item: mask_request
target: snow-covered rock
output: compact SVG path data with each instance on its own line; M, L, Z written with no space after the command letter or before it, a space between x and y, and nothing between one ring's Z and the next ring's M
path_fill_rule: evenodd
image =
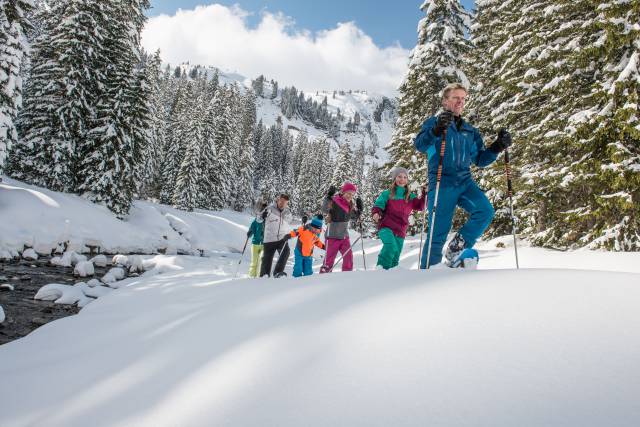
M94 275L95 271L93 263L90 261L82 261L77 263L74 269L74 275L81 277L85 277Z
M76 304L80 307L82 307L93 300L84 294L82 285L87 286L82 282L73 286L62 284L49 284L41 287L34 297L34 299L40 300L53 301L57 304L70 304L68 305Z
M101 279L103 283L107 284L111 284L126 277L126 272L124 268L120 267L116 267L112 268L104 275L102 279Z
M0 291L14 291L15 289L13 285L8 283L2 283L4 284L0 284Z
M127 256L122 254L116 254L112 259L112 265L117 266L121 266L125 267L129 265L129 260Z
M38 255L43 256L49 256L56 249L57 245L57 243L45 243L41 242L34 245L34 249Z
M86 282L89 287L103 286L101 285L103 284L100 280L93 278L95 279L92 279L87 282Z
M5 315L3 307L0 304L0 324L4 322L5 318Z
M24 251L22 254L23 259L28 260L36 260L38 259L38 255L34 249L33 248L29 248L25 250Z
M130 273L142 273L145 271L144 264L142 258L142 257L135 255L133 256L129 256L128 262L129 272Z
M90 261L97 267L106 267L107 265L107 259L105 255L101 254L94 256Z

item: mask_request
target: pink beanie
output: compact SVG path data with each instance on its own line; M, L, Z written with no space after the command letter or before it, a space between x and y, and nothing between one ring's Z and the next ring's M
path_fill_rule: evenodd
M357 186L350 182L345 182L342 187L341 190L342 193L351 192L357 193Z

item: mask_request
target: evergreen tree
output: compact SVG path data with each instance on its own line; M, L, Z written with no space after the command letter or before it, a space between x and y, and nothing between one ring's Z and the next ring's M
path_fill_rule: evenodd
M458 0L426 0L420 8L425 14L418 26L418 42L411 54L408 71L399 89L399 116L391 142L388 148L391 159L385 166L387 171L396 166L401 166L413 171L411 178L413 184L420 184L425 173L426 163L424 157L415 155L416 153L413 141L422 124L427 117L436 113L440 107L440 92L447 83L460 82L468 86L469 82L466 74L462 71L465 56L471 46L465 36L470 24L470 15L462 6Z
M147 104L143 90L142 73L134 69L139 60L139 42L140 32L145 21L144 10L150 6L147 0L123 2L114 0L101 3L105 18L102 29L105 38L104 45L104 54L110 65L105 68L104 85L96 101L95 116L91 122L91 127L81 149L83 157L80 167L80 189L89 199L104 204L119 217L127 216L132 202L135 187L134 172L140 161L145 139L143 133L144 125L149 123Z
M362 226L365 236L371 236L371 234L375 232L376 226L370 213L373 207L375 201L382 190L383 181L381 168L374 162L368 169L363 187L361 191L361 197L363 201L363 213L361 217Z
M336 165L331 180L331 184L339 188L345 181L354 181L354 163L353 154L349 145L346 141L339 149L336 160Z
M27 16L33 8L32 0L0 0L0 179L4 171L4 167L7 155L13 144L17 142L16 120L18 110L21 106L22 92L22 67L26 59L28 49L27 32L32 28Z

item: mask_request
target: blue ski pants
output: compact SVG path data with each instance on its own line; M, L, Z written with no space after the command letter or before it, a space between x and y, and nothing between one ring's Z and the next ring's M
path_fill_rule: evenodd
M474 246L478 238L482 235L493 219L495 212L493 207L484 193L473 180L469 179L457 186L441 186L435 219L435 224L429 265L433 266L441 262L443 248L450 230L456 206L459 206L469 213L470 217L459 232L465 241L465 248L470 248ZM421 268L425 270L427 258L430 230L433 219L433 209L435 194L435 188L429 190L428 199L428 224L426 238L422 254Z
M313 256L303 256L299 249L297 247L294 251L294 258L293 277L307 276L313 274L312 266L313 262Z

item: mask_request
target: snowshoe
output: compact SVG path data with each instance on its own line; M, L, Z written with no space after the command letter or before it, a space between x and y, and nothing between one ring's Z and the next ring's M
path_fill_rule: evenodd
M446 250L445 254L445 258L448 264L452 265L455 260L459 257L464 250L465 242L464 238L457 232L449 243Z
M462 251L459 256L449 263L450 268L455 268L476 269L479 261L479 255L476 249L468 248Z

